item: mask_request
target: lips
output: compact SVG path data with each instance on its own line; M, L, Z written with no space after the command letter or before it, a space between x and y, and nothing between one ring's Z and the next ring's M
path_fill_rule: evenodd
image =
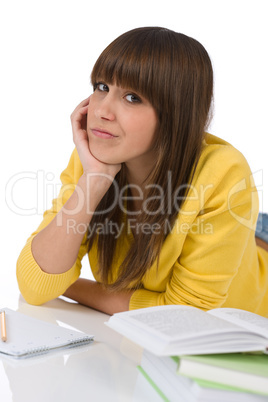
M112 139L118 137L109 132L105 130L98 128L94 128L90 130L92 131L92 133L96 136L100 138L107 139Z

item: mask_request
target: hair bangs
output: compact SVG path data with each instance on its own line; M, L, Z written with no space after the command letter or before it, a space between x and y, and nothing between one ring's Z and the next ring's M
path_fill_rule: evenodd
M157 86L154 78L158 75L153 73L157 67L155 52L152 50L156 47L151 45L151 40L148 36L149 32L146 35L131 35L127 41L125 36L123 40L119 37L106 48L99 57L94 66L91 75L91 81L92 85L102 80L108 84L112 84L136 91L142 96L149 100L153 107L155 97L153 91Z

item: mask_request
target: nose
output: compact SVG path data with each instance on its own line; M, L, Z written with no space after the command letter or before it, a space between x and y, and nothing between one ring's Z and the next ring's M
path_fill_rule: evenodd
M115 120L114 100L112 99L112 95L108 92L105 97L104 97L100 100L96 106L95 111L95 116L100 119L112 121Z

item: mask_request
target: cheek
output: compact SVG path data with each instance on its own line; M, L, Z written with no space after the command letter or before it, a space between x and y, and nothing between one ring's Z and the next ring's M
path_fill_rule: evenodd
M136 113L130 117L132 118L130 119L129 120L129 127L133 127L135 131L140 132L142 132L150 134L154 133L156 131L157 123L158 120L156 114L153 109L144 113Z
M156 132L157 124L158 126L158 118L156 112L151 108L144 116L143 122L147 129L147 132L149 132L152 134Z
M88 107L87 116L87 128L89 128L90 122L91 121L94 114L93 111L93 105L89 105Z
M136 130L139 134L140 138L143 143L147 143L149 144L153 141L156 131L157 126L157 122L156 118L154 114L150 114L147 116L145 115L143 119L141 119L137 118L136 122L137 122Z
M151 150L153 146L154 142L155 134L155 127L151 125L145 124L142 127L140 124L136 131L132 133L129 138L129 141L127 141L128 148L131 153L137 154L146 152Z
M94 93L90 96L90 100L89 102L87 115L88 117L88 121L93 118L94 118L95 114L96 106L96 99L94 97Z

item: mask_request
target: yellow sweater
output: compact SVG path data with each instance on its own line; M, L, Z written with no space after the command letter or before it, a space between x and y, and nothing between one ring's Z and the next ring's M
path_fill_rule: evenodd
M133 294L130 303L130 309L142 308L156 305L171 304L191 305L205 310L221 307L231 307L244 309L268 317L268 253L255 245L255 227L258 214L258 197L250 169L243 155L228 143L214 136L207 134L203 143L203 150L193 180L191 189L178 217L172 232L168 235L161 251L158 269L153 265L143 279L143 289L136 290ZM58 198L54 200L52 208L44 213L44 220L28 240L19 257L17 264L17 277L20 290L26 301L32 304L41 304L62 294L80 275L81 261L87 250L86 237L82 242L77 261L71 269L62 274L48 274L42 271L35 261L31 251L31 242L34 236L50 222L72 193L79 178L84 172L76 150L74 150L68 165L61 175L62 187ZM117 277L117 271L129 247L131 235L126 233L118 243L118 251L113 267L113 278ZM95 279L99 279L97 275L97 251L94 245L89 254L90 265Z

